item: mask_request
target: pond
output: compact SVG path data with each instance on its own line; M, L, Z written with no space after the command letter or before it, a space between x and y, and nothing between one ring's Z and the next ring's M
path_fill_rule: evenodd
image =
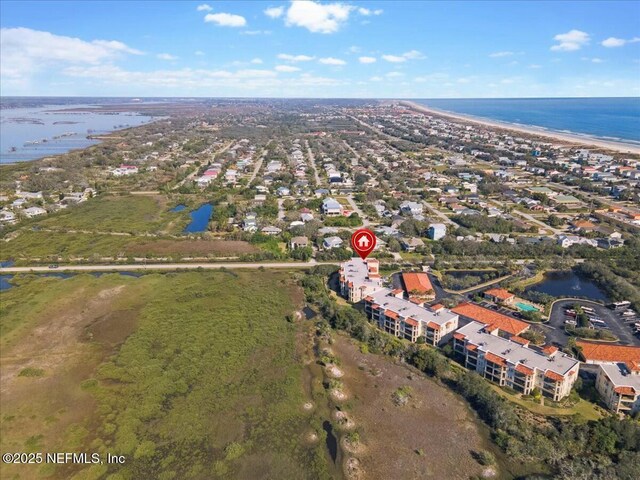
M543 293L557 297L570 297L574 296L583 297L587 297L594 300L607 300L608 298L605 292L600 289L594 282L585 278L579 276L572 271L564 272L547 272L544 276L544 280L527 288L526 291L533 291Z
M190 212L191 221L184 230L184 233L194 233L203 232L207 229L208 225L213 209L212 205L207 203L202 205L197 209Z
M325 420L323 423L323 428L326 433L326 445L330 455L334 463L335 463L338 451L338 444L336 436L333 432L333 428L330 422Z
M169 211L173 212L180 212L186 209L187 208L186 205L182 204L180 204L174 207L174 208Z

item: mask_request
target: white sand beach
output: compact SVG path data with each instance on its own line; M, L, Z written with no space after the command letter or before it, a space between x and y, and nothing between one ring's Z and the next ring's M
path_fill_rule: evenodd
M482 125L541 137L545 137L567 145L610 150L622 153L636 154L640 154L640 145L631 144L602 139L585 135L573 134L553 131L531 126L518 125L460 114L440 110L436 109L409 101L399 101L400 104L424 113Z

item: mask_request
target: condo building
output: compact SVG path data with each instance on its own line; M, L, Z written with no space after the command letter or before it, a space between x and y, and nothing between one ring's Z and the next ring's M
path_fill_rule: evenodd
M578 376L579 361L553 347L547 347L543 349L529 348L529 342L523 338L501 330L494 324L485 324L474 321L457 330L454 334L454 351L463 361L466 368L474 370L487 379L501 386L506 386L524 394L530 394L534 388L538 388L543 395L557 401L568 395Z
M360 301L365 297L383 288L382 279L379 273L379 261L376 259L363 260L359 258L354 258L342 264L339 272L340 278L340 293L351 302L356 303Z
M596 380L596 388L608 408L614 412L619 414L623 413L630 414L640 411L640 365L637 363L628 364L620 362L621 363L600 364Z
M380 329L397 337L416 342L421 338L429 345L438 346L448 341L452 333L458 326L458 315L440 305L436 305L432 307L426 307L422 301L416 299L410 300L404 299L404 291L399 289L395 290L385 288L365 297L365 312L369 318L375 321Z

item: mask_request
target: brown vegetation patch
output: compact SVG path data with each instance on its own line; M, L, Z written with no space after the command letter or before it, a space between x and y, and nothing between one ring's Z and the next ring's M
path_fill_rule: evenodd
M479 424L466 404L450 390L423 376L405 365L393 363L389 358L380 355L364 354L347 338L336 334L333 348L341 361L341 368L344 372L343 381L351 394L350 407L357 420L357 427L363 447L357 449L358 467L345 465L347 476L352 478L362 475L360 468L365 472L364 478L432 478L465 479L482 473L482 468L469 452L488 448L488 438L481 432ZM411 402L401 408L393 404L393 395L398 389L408 385L411 389ZM378 377L370 372L380 372Z

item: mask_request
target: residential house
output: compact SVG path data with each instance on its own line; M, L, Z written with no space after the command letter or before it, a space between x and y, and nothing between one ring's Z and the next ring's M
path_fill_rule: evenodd
M343 243L343 241L340 237L336 236L332 236L330 237L326 237L323 241L323 248L325 249L329 249L342 247Z
M310 245L309 240L306 236L295 236L297 237L292 237L289 244L291 249L294 250L298 248L305 248L309 246Z
M328 198L323 201L322 207L322 213L327 216L339 216L343 214L343 208L341 204L336 200L332 198Z
M438 240L446 236L446 225L442 223L435 223L430 225L427 231L427 237L433 240Z

